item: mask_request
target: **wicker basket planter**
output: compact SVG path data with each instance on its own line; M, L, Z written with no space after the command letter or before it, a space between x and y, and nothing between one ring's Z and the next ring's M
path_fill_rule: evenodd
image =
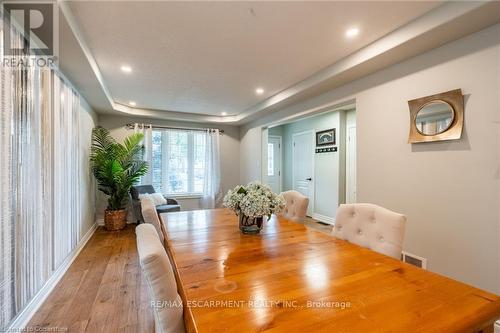
M113 231L120 230L124 228L125 228L127 220L127 213L128 213L127 209L124 209L120 210L106 210L105 213L104 217L105 227L108 231Z

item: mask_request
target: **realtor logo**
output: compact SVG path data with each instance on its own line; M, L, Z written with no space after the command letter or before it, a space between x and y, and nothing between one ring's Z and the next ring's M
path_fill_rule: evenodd
M57 12L55 12L56 6L53 2L30 2L18 1L14 2L2 2L3 24L4 55L9 56L17 55L32 56L43 56L48 57L55 56L56 47L55 49L56 16Z

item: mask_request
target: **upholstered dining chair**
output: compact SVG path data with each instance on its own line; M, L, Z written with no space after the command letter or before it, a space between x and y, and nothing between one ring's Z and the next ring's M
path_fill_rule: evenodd
M183 317L183 308L182 301L177 291L177 286L173 270L167 254L159 239L158 234L153 225L149 224L140 224L136 229L137 246L139 255L140 264L144 275L147 281L148 289L155 319L155 333L184 333L185 329Z
M158 234L160 240L163 245L164 241L164 238L160 222L160 219L157 212L155 203L150 199L146 197L141 198L141 210L144 223L148 223L154 226Z
M400 259L405 228L406 216L373 204L362 203L356 204L343 204L338 208L336 216L335 225L332 232L333 236L372 250L392 257L396 259Z
M284 210L282 214L284 217L293 221L301 221L306 215L308 207L309 201L307 197L303 195L299 192L294 190L289 190L291 191L286 191L281 193L285 199L286 202Z

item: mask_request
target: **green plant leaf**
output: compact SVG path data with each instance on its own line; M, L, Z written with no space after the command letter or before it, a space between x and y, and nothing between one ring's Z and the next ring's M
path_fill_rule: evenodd
M98 183L98 189L109 196L108 201L108 209L117 210L126 208L129 201L129 193L131 186L138 182L141 176L146 175L148 168L148 164L142 160L144 148L141 143L144 135L140 133L135 133L125 138L124 143L120 144L113 139L108 130L102 127L95 127L92 132L92 141L90 157L90 165L92 172Z

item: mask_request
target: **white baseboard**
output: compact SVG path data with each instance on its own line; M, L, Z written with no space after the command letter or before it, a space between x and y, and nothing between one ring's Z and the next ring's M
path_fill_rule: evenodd
M495 322L494 329L494 333L500 333L500 320L498 320Z
M318 221L329 224L334 225L335 221L336 220L332 217L327 216L315 213L313 213L312 216L312 218Z
M90 229L83 237L79 243L71 252L60 266L54 271L49 279L24 308L21 312L18 313L11 324L7 329L6 332L18 332L22 329L25 329L30 320L53 290L86 244L94 233L98 225L94 224Z

